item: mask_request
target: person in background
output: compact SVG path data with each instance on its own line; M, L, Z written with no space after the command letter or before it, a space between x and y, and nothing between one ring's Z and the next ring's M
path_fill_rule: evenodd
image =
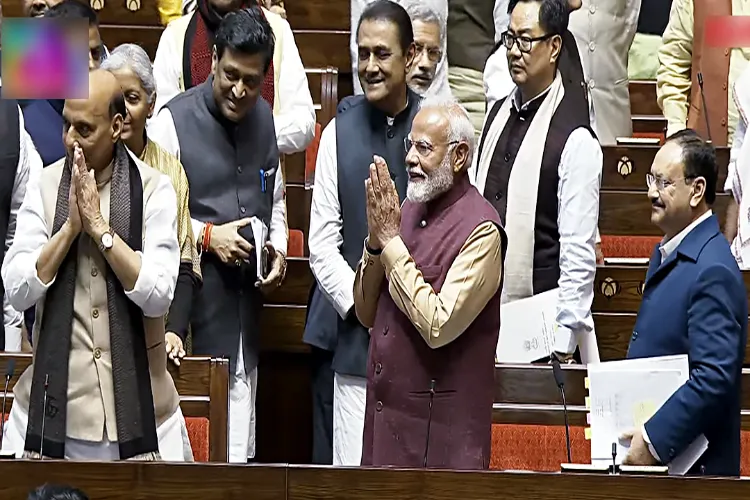
M599 209L599 194L602 172L602 150L589 125L588 107L580 95L568 92L558 66L569 14L567 0L510 0L511 20L503 39L516 89L505 99L498 101L489 112L480 141L478 156L470 178L499 212L510 242L505 260L505 280L503 286L503 304L558 288L555 342L553 356L570 362L578 345L583 363L599 361L591 309L596 268L595 239Z
M192 229L189 205L189 189L187 177L179 160L149 138L146 133L146 120L152 115L156 94L156 88L150 60L144 49L134 44L124 44L117 47L104 62L102 68L114 74L120 84L125 97L125 102L128 112L123 124L122 138L126 146L142 161L156 170L168 176L177 195L178 208L177 233L181 259L178 278L173 300L166 321L165 348L170 359L178 365L185 354L184 345L188 334L194 291L200 284L201 276L200 261Z
M286 271L287 237L285 185L279 170L279 156L270 104L260 96L263 82L271 68L274 46L273 28L257 6L229 12L222 20L215 35L211 74L207 80L172 99L157 115L149 128L149 134L156 143L181 161L190 184L190 208L195 241L200 250L203 285L195 294L191 322L193 353L229 358L231 374L229 392L229 462L244 463L255 456L255 405L257 390L260 326L263 296L279 287ZM270 269L264 273L263 264L267 254Z
M707 449L687 473L693 475L720 476L740 476L741 382L748 330L748 305L743 278L711 208L715 200L718 177L715 149L689 128L670 136L656 155L647 178L649 200L652 204L651 221L664 232L664 239L653 251L646 276L643 296L627 355L628 359L675 355L689 355L689 378L643 426L626 432L622 439L630 441L629 451L623 463L629 465L668 465L702 435L707 441Z
M80 490L72 487L47 484L39 487L29 493L26 500L89 500L88 496Z
M711 140L715 146L731 146L738 120L737 108L731 95L731 88L750 62L750 47L734 48L714 46L706 41L705 27L709 18L717 16L750 16L750 0L719 0L715 1L673 0L668 23L663 35L663 43L658 52L659 66L656 77L657 87L657 102L667 120L667 137L686 127L696 130L703 138ZM699 72L702 77L702 89L698 77Z
M4 238L4 245L0 247L0 265L13 242L17 229L17 219L29 182L39 176L42 168L42 162L33 142L24 127L24 119L16 100L2 97L2 82L0 74L0 233ZM21 351L24 338L23 331L23 314L13 308L4 292L2 279L0 279L0 293L3 297L3 317L4 335L0 337L0 350L11 352ZM2 21L2 11L0 5L0 24Z
M731 245L731 251L741 269L750 269L750 197L744 197L744 188L750 184L750 141L748 123L750 115L750 68L747 68L733 86L733 99L737 107L738 115L738 123L730 152L730 157L724 191L732 196L727 209L724 233Z
M450 92L447 79L447 61L445 57L446 47L446 25L447 9L442 12L436 12L425 3L418 0L402 0L401 3L408 12L412 22L416 55L408 76L408 85L416 92L421 95L427 94L449 96Z
M408 136L406 164L409 174L406 200L402 206L385 161L375 156L366 185L368 234L356 273L354 292L356 315L371 332L367 371L367 397L362 466L429 467L459 469L485 469L489 467L494 386L494 355L500 328L500 302L503 274L503 259L507 241L497 212L471 184L467 171L471 164L476 136L466 111L455 102L429 97L423 101Z
M211 73L212 48L211 41L223 17L245 6L259 10L272 27L275 40L275 49L269 70L266 74L260 94L269 104L273 111L278 150L283 154L289 154L305 150L314 137L316 115L305 71L289 23L276 14L257 6L254 0L197 0L196 8L184 16L170 23L164 31L160 39L153 65L158 92L155 105L156 114L175 96L206 81ZM183 56L187 52L190 64L183 66Z
M312 291L304 342L333 352L331 365L334 372L333 397L333 465L359 465L362 457L362 436L365 412L367 360L370 337L366 328L358 321L354 306L355 269L362 254L362 243L367 235L366 203L361 189L369 175L368 167L374 155L382 156L388 164L401 200L406 196L407 173L404 167L406 137L419 107L420 96L407 87L407 74L415 56L411 18L402 6L388 0L377 0L365 9L355 30L358 43L358 77L366 93L344 99L340 104L336 116L323 131L318 152L310 218L310 265L318 286ZM335 309L332 329L330 308Z
M49 8L61 3L62 0L23 0L23 12L26 17L37 18L43 17L45 13Z
M668 24L672 0L649 0L642 2L640 13L638 19L637 31L630 49L628 59L628 80L655 80L659 65L658 51L662 44L662 36Z

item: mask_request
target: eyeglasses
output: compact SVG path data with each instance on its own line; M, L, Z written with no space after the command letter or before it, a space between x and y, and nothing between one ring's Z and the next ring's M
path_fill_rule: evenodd
M529 37L524 35L520 36L516 36L507 31L501 35L501 41L507 50L511 51L513 47L517 42L519 50L523 53L530 53L532 49L532 43L545 40L552 38L555 34L548 34L538 37Z
M433 48L429 48L424 45L415 43L415 54L418 58L421 54L426 53L429 60L434 63L439 62L442 56L442 52L440 49L432 47Z
M408 137L404 137L404 146L407 153L414 147L417 151L420 156L425 157L429 156L434 150L435 146L425 141L413 141ZM449 146L454 145L459 143L459 141L452 141L443 144Z
M663 191L667 188L676 184L677 180L672 181L657 177L650 173L646 174L646 183L648 188L655 186L659 191ZM682 178L686 184L696 178L689 176Z

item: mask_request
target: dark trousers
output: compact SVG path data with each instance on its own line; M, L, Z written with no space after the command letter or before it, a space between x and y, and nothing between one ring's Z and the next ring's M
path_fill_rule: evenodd
M333 409L334 374L331 366L334 352L311 346L312 397L313 427L313 443L312 464L332 465Z

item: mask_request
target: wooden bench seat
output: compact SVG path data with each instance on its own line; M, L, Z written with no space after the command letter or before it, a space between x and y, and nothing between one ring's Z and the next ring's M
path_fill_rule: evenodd
M227 435L228 417L229 365L228 360L200 356L183 358L179 368L169 361L168 368L180 397L180 407L185 418L195 461L227 462ZM11 359L15 360L15 368L9 384L6 412L10 410L13 399L12 390L19 378L32 362L32 354L8 353L0 352L0 373L6 373L8 363Z

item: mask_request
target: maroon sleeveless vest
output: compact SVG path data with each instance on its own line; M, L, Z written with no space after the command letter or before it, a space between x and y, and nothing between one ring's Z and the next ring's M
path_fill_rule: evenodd
M431 349L390 297L386 279L380 294L375 323L371 331L367 373L367 390L362 465L416 467L465 469L485 469L489 467L494 376L494 359L500 324L500 288L472 324L455 341L436 349ZM497 212L470 183L465 174L450 191L428 204L407 202L403 205L400 234L427 283L439 293L449 269L471 233L483 222L492 221L503 231Z

